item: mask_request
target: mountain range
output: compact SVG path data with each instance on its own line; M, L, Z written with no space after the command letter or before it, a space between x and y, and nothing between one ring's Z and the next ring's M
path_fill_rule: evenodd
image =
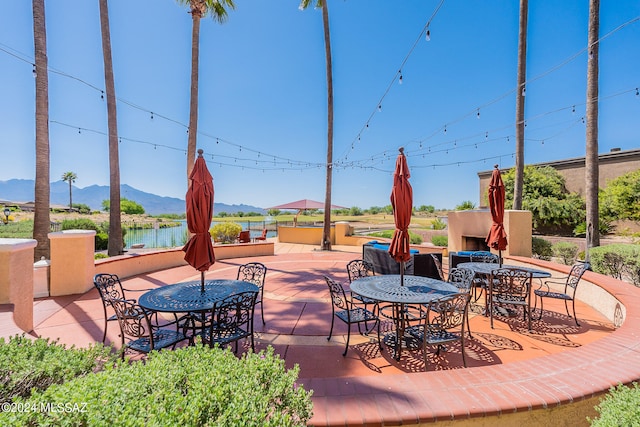
M122 183L120 192L122 197L140 204L149 215L169 214L181 214L185 212L185 200L172 197L161 196L139 190ZM0 181L0 200L15 202L32 202L34 198L34 190L35 184L34 180L12 179L7 181ZM102 210L102 200L109 200L109 187L96 185L80 188L72 185L72 200L74 204L85 204L93 210ZM69 184L61 180L50 184L50 201L51 205L69 206ZM243 204L235 205L214 202L214 210L216 214L222 212L232 213L241 212L254 212L262 214L267 213L264 209L257 207Z

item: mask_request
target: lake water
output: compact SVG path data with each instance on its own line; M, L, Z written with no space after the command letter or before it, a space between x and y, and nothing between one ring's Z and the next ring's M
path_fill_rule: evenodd
M128 229L125 236L125 247L129 248L134 244L144 244L144 248L162 248L182 246L185 245L188 239L188 232L186 220L177 221L180 225L175 227L171 227L151 229ZM260 236L267 221L245 221L236 223L242 226L243 230L251 229L251 238ZM276 231L268 231L267 237L276 237ZM213 227L219 221L213 221L211 226Z

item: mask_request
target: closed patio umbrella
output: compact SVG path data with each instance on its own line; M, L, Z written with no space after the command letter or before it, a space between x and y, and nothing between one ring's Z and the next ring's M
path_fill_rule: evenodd
M202 156L203 150L199 149L197 158L190 177L190 185L186 194L186 209L187 227L192 236L183 249L185 253L184 259L197 270L201 272L201 289L204 293L204 274L215 262L214 250L209 232L213 213L213 204L214 194L213 179Z
M395 223L396 228L388 251L392 258L400 263L401 285L404 285L404 276L405 262L410 260L410 238L408 229L411 221L412 207L413 203L412 188L409 182L410 174L404 152L404 147L399 148L400 153L397 158L396 163L393 180L393 185L390 199L393 210Z
M492 225L486 240L489 247L498 250L499 254L499 265L502 265L501 251L506 249L507 245L507 235L503 225L504 218L505 190L498 165L495 165L489 185L488 192L489 205L492 218Z

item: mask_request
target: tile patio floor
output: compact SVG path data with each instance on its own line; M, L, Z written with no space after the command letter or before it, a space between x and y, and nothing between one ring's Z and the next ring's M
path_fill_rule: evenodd
M354 325L349 351L346 357L342 356L346 335L346 326L336 320L333 339L327 341L331 318L331 305L323 274L347 283L346 262L361 256L360 248L335 247L329 252L318 251L312 246L276 243L275 256L220 260L206 274L206 278L235 278L238 265L251 261L263 262L267 267L264 301L265 327L261 324L258 311L255 319L257 351L272 345L285 360L288 367L299 364L299 382L314 390L316 413L312 421L324 424L360 424L366 421L367 415L331 414L325 409L331 400L326 397L341 393L331 387L348 387L348 381L318 381L327 378L345 379L357 377L379 377L383 384L385 376L396 375L390 378L410 378L402 375L421 372L425 369L420 350L404 352L400 361L396 361L385 347L380 352L376 343L367 337L359 336ZM563 306L545 301L545 312L541 321L534 321L533 332L527 332L526 323L519 318L495 320L495 329L490 328L488 318L476 314L469 320L473 338L465 344L468 367L502 365L572 350L603 338L614 330L613 325L591 307L577 303L577 313L582 325L578 328L572 319L566 316ZM84 346L102 339L103 311L97 291L93 289L84 294L36 300L34 304L34 336L56 338L68 345ZM199 280L199 274L189 265L146 274L123 280L124 288L146 289L183 281ZM463 368L459 346L454 345L438 357L431 355L428 371L451 371L451 381L456 381L454 372ZM20 332L12 325L10 310L5 306L0 306L0 336L6 337ZM119 347L117 323L110 322L107 339ZM372 423L378 424L385 419L382 412L372 411ZM384 324L383 329L391 327Z

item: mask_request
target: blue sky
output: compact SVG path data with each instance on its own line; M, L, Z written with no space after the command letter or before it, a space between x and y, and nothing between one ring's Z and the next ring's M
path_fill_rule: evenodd
M388 205L397 147L405 146L414 192L414 204L451 208L467 199L479 205L478 172L489 170L497 163L505 169L514 165L515 139L515 100L519 1L490 0L467 2L431 0L387 1L329 0L334 76L334 147L333 204L365 208ZM216 201L231 204L245 203L264 208L303 198L324 200L326 148L326 77L321 10L298 11L298 0L238 2L223 26L208 18L202 20L200 52L200 100L198 148L202 148L214 180ZM160 195L183 198L186 191L186 153L191 59L190 48L192 20L185 7L172 0L109 0L120 144L121 182ZM76 186L109 185L106 103L101 97L104 80L97 0L45 1L49 66L51 178L55 182L68 170L78 174ZM526 164L584 156L588 5L587 0L530 1L526 102ZM0 180L35 178L33 35L31 1L0 1L0 146L3 151ZM613 148L630 149L640 147L640 70L640 1L620 0L601 4L599 148L603 154ZM430 41L422 33L429 19Z

